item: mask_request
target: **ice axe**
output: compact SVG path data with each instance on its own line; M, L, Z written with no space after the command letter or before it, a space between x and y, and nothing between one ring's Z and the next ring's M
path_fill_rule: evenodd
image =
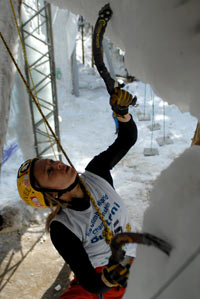
M124 233L120 233L115 235L112 240L110 245L112 253L111 258L111 259L117 262L118 263L122 262L125 256L125 252L122 247L124 245L128 243L135 243L144 245L153 246L164 252L165 254L170 255L171 249L172 251L172 246L167 242L151 234L147 233L140 233L126 232Z
M110 5L109 3L104 6L103 6L99 12L99 15L94 28L93 35L92 45L93 51L94 61L98 71L100 75L104 81L108 92L111 96L113 94L114 88L118 87L120 88L124 87L124 86L123 82L122 84L112 78L104 63L103 58L103 48L102 43L104 34L108 23L111 18L113 13L111 9ZM136 101L131 104L131 105L135 106Z

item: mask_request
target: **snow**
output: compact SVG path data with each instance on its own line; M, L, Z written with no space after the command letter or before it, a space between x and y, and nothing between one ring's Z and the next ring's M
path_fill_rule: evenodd
M129 72L137 77L140 81L126 85L126 89L130 92L137 95L139 106L135 108L131 107L130 111L137 124L139 134L137 143L112 171L116 190L121 196L129 210L130 214L136 225L137 230L152 233L172 244L173 248L170 258L156 249L143 246L138 246L137 258L131 272L126 298L151 298L158 290L193 253L198 249L199 231L199 154L199 147L190 147L199 114L199 90L198 86L199 74L199 39L197 21L197 16L200 4L196 1L169 1L165 2L155 1L116 1L110 1L114 14L108 29L109 37L126 52L126 63ZM58 85L61 142L76 169L81 172L93 156L107 148L116 137L114 123L109 103L109 97L102 80L96 70L91 67L91 57L87 56L85 67L82 63L80 38L77 43L77 54L79 70L80 96L76 97L62 85L62 80ZM24 159L22 152L19 148L5 163L2 167L1 184L1 204L0 208L5 214L9 212L9 207L13 207L15 212L10 225L11 229L19 229L30 221L40 221L40 218L46 215L24 205L17 194L16 185L16 177L17 169ZM157 298L199 298L199 255L166 291ZM59 3L86 17L94 24L99 10L106 1L75 0L61 1ZM152 121L138 121L138 114L145 110L150 116L154 115L154 122L160 125L160 130L151 132L148 127L152 125ZM165 135L170 137L173 143L159 147L156 139ZM145 148L158 148L159 155L153 156L144 156L143 152ZM87 38L85 48L91 50L91 40ZM63 55L61 47L57 55ZM183 105L187 112L181 112Z

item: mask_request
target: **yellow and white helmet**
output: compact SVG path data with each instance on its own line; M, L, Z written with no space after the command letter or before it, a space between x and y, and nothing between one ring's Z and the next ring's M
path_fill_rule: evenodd
M34 183L33 172L33 166L36 160L39 160L36 158L32 159L30 159L24 162L20 167L18 171L17 180L17 185L20 196L25 202L27 204L32 206L36 208L48 208L47 204L45 202L44 194L42 193L40 189L35 187L33 181Z

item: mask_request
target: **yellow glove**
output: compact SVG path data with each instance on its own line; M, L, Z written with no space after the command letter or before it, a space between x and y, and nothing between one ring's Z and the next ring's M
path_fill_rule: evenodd
M129 275L129 271L130 267L131 264L127 264L126 266L122 266L122 265L115 262L109 261L109 263L104 269L103 267L101 278L104 283L109 287L115 287L119 286L125 288L126 288Z
M112 109L116 115L117 116L123 116L127 114L129 105L133 105L133 107L136 103L137 99L136 95L133 99L133 96L128 92L117 87L117 88L114 89L114 93L111 95L110 100L110 104Z

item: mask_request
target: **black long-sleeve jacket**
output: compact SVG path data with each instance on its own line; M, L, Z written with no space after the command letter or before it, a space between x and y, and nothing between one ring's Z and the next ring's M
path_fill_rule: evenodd
M50 234L52 242L59 253L70 267L75 274L80 284L87 290L92 293L102 293L108 290L108 289L102 281L100 275L96 273L82 244L78 237L61 223L57 221L52 221L50 228ZM114 143L101 153L93 158L85 169L105 179L113 186L113 182L110 171L124 156L135 143L137 139L137 127L131 116L130 122L119 122L119 130L118 135ZM89 200L86 197L85 201L82 197L82 199L73 199L71 208L75 210L84 210L88 208L90 204Z

